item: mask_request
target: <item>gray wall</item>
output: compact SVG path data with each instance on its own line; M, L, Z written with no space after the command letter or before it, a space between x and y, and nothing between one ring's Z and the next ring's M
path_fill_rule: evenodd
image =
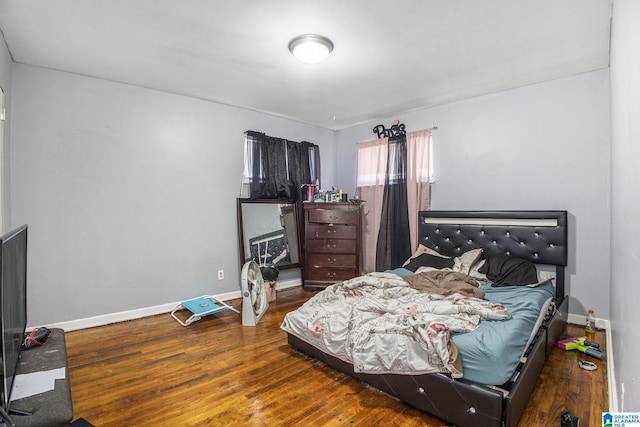
M611 105L612 125L611 226L611 313L612 337L615 350L615 382L620 403L620 411L640 412L640 365L636 359L640 351L640 341L637 336L640 323L640 311L638 307L638 273L640 266L638 243L640 236L640 199L637 194L640 177L640 64L640 3L636 0L616 0L614 4L611 49Z
M242 132L248 128L297 140L306 139L321 144L324 188L335 184L353 195L356 142L373 139L372 126L381 122L389 124L395 117L335 132L236 108L92 78L16 64L13 71L12 169L11 202L8 211L12 226L30 223L30 324L59 322L172 302L201 294L220 294L237 290L239 266L236 245L235 199L239 194L242 165ZM434 137L436 176L432 198L432 209L568 209L572 222L572 258L570 270L571 313L584 314L586 308L594 308L599 317L609 318L609 149L608 70L603 70L414 112L398 117L410 130L439 125ZM225 281L216 281L218 269L225 269ZM51 307L50 300L63 301Z
M3 159L8 159L10 154L11 109L9 107L11 103L12 83L12 67L13 63L3 38L0 36L0 85L4 92L4 102L6 109L6 121L1 124L3 136L3 143L0 152ZM9 176L10 166L9 162L4 161L0 161L0 233L5 232L5 215L6 211L5 207L9 202L8 193L9 195Z
M598 317L609 318L609 228L610 170L609 73L608 69L501 92L380 120L339 132L336 139L338 184L352 192L355 186L354 176L356 143L375 139L372 129L378 122L389 126L398 118L410 131L436 126L440 128L434 132L434 158L436 182L432 187L432 209L552 209L567 210L570 215L570 312L583 315L589 307L594 309Z
M305 139L320 145L322 154L333 155L334 132L263 114L133 86L30 66L15 64L13 71L13 126L11 158L12 177L10 214L12 226L29 223L29 325L50 324L180 301L204 294L217 295L239 290L240 267L237 246L236 199L239 195L243 168L243 131L251 129L294 140ZM329 161L322 163L323 176L334 176L334 164ZM216 272L222 268L226 279L218 281Z

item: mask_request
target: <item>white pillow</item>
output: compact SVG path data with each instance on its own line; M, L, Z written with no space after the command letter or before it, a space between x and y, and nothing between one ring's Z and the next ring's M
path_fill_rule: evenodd
M425 246L419 243L418 247L412 256L408 259L407 259L403 265L403 267L409 264L410 261L414 258L426 253L427 254L436 256L448 259L452 258L441 254L436 251Z
M473 265L468 274L470 276L478 280L489 282L491 282L484 273L480 273L478 270L484 265L486 261L484 259L480 259L478 262Z
M524 286L531 287L535 287L543 285L552 281L555 277L555 275L549 272L541 271L537 270L537 278L538 282L534 284L529 284Z
M465 274L470 275L471 270L481 257L483 250L479 248L466 252L460 256L454 258L454 263L453 270Z

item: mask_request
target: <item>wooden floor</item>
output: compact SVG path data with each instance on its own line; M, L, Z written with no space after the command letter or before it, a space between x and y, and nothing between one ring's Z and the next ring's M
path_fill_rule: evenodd
M441 426L445 423L383 394L349 377L292 350L286 343L286 336L279 326L285 314L299 306L313 294L298 287L278 292L276 300L256 327L242 327L240 315L230 311L205 318L187 327L182 327L168 314L101 327L66 333L70 377L75 418L83 418L97 426L325 426ZM577 363L584 355L555 348L539 380L535 391L519 425L524 426L558 426L562 412L567 410L580 418L580 426L600 425L601 412L607 409L606 363L593 359L600 369L591 372L580 369ZM604 333L599 330L592 339L604 346ZM567 335L580 335L584 329L570 326ZM240 309L240 299L231 304Z

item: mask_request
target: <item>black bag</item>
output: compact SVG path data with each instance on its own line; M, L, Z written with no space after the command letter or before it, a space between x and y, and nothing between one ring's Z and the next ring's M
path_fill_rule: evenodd
M261 267L261 273L263 277L263 280L267 282L276 282L279 275L279 271L274 267L267 266L265 267Z

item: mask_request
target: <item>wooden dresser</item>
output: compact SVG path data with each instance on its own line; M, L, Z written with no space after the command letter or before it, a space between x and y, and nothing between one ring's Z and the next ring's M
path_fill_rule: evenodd
M362 210L360 204L348 203L321 203L303 202L304 214L304 254L303 285L305 289L323 288L339 281L352 278L361 274L361 238Z

